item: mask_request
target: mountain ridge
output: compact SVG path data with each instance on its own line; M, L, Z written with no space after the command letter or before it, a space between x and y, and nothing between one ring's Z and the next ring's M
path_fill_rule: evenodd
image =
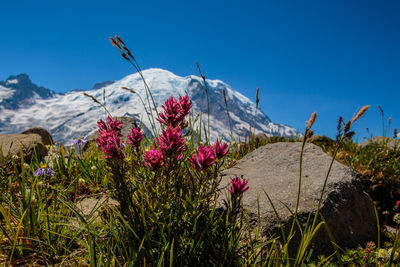
M20 105L12 109L8 108L0 102L0 134L15 133L34 126L41 126L50 130L55 140L68 143L78 136L86 136L97 129L96 121L105 117L105 113L101 106L93 102L90 98L83 96L82 92L70 91L63 94L57 94L50 90L53 94L37 98L29 105ZM254 126L254 116L256 109L255 103L220 80L206 80L210 103L210 117L211 139L215 140L219 137L230 141L230 128L222 91L225 90L234 136L249 134L249 128ZM207 100L202 79L194 75L183 77L176 75L170 71L158 68L153 68L142 71L143 75L152 92L157 110L152 107L153 115L162 111L161 106L169 96L179 97L187 93L193 102L192 119L201 112L203 121L207 124ZM103 93L105 93L105 104L113 116L131 115L151 129L149 117L144 111L142 101L147 102L142 79L138 73L133 73L117 81L109 81L103 82L86 92L103 102ZM257 123L256 132L263 132L271 136L293 136L298 135L298 131L288 126L281 124L272 123L270 119L262 110L257 109ZM120 88L125 87L135 90L135 95ZM1 94L6 95L7 90L0 89L0 100ZM13 88L2 86L7 89Z

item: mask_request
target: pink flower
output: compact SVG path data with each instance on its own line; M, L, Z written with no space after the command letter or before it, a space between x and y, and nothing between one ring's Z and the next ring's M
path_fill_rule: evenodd
M215 157L219 159L223 158L228 152L230 150L227 150L228 145L226 143L221 146L218 140L217 141L214 148Z
M233 195L238 195L242 194L250 188L247 186L248 182L246 179L241 179L236 176L236 177L232 179L231 183L231 187L232 188L228 189L231 193Z
M140 145L140 143L143 139L143 134L141 132L141 128L139 127L132 129L130 134L127 137L127 143L133 145L131 146L137 149Z
M187 94L183 97L179 97L179 103L182 109L182 113L184 117L190 113L190 109L192 108L192 101L190 101L188 96Z
M400 205L400 200L397 200L396 203L396 207L399 207Z
M110 116L107 117L107 122L105 122L102 120L98 121L97 123L99 128L99 132L104 131L114 131L118 137L122 137L122 133L121 132L123 124L120 120L119 122L116 118L110 118Z
M164 165L164 157L162 152L157 150L158 149L151 149L153 150L145 151L143 157L145 161L145 165L148 167L152 167L153 169L157 169L163 167Z
M170 126L166 129L168 130L163 130L162 134L157 140L159 146L161 151L163 152L164 156L168 158L176 156L178 160L182 158L182 152L186 150L185 142L181 136L182 135L182 131L178 126L174 128Z
M175 127L184 121L186 115L188 115L192 106L192 102L189 99L188 95L183 96L185 97L180 97L179 100L179 104L175 98L171 97L166 100L165 105L161 105L164 110L164 112L163 113L159 113L159 118L157 118L158 121L163 124L167 126L170 126Z
M196 147L196 157L193 153L188 159L191 163L194 169L199 170L205 170L209 167L215 163L215 158L214 153L211 146L201 146L197 149Z
M104 158L113 158L118 157L122 159L126 157L123 152L123 145L120 137L122 136L121 131L123 123L109 117L107 117L107 123L101 120L97 122L99 129L99 133L100 137L97 138L97 144L100 150L105 154Z

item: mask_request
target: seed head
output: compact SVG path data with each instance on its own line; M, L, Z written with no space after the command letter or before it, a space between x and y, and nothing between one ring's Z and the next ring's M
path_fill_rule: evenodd
M120 44L125 45L121 38L119 36L115 35L115 37L116 41Z
M313 126L314 123L316 118L316 112L313 112L310 118L307 122L306 128L309 129Z
M352 119L352 123L353 123L362 116L363 116L365 112L369 109L370 105L365 105L367 106L363 106L354 118Z
M126 87L121 87L121 89L126 90L134 94L138 93L134 90Z
M111 37L109 37L109 39L112 45L120 49L120 45Z
M95 97L84 92L83 95L90 98L95 102L99 104L101 103L95 98Z

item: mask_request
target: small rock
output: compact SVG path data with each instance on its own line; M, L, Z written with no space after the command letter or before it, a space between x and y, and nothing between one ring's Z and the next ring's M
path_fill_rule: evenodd
M0 135L0 145L4 157L8 156L14 156L12 155L20 156L21 149L26 163L31 161L35 151L38 157L45 157L47 154L47 150L43 142L42 137L38 134L12 134L8 135Z
M23 131L21 134L36 134L40 135L42 139L43 145L47 146L48 145L53 145L53 139L50 133L45 129L41 127L34 127Z
M400 140L391 138L391 137L376 136L376 137L371 138L360 144L360 147L363 147L375 144L378 144L383 146L387 146L388 148L395 149L399 149L400 147Z

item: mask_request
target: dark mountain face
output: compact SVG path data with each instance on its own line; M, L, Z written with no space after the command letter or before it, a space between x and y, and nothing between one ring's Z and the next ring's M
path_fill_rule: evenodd
M12 97L5 98L0 101L0 107L7 109L16 109L19 107L28 105L34 103L34 99L40 97L38 98L47 99L53 97L56 93L50 90L43 87L38 86L31 81L28 75L24 74L15 75L17 76L12 75L5 81L0 81L0 86L7 88L13 91Z
M103 88L114 83L116 81L105 81L97 83L93 86L92 90L97 89Z

